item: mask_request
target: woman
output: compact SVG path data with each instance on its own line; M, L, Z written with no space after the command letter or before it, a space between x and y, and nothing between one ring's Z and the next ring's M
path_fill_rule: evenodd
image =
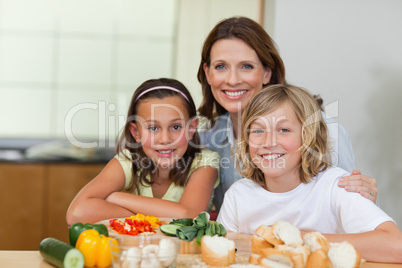
M225 191L236 181L241 179L241 175L237 172L231 152L231 146L240 133L241 125L241 113L250 99L267 85L286 83L285 74L285 67L272 39L260 25L252 20L244 17L233 17L222 21L215 26L205 40L198 72L198 79L202 86L203 100L198 110L200 116L206 117L210 125L200 130L201 143L220 154L220 174L221 184L215 189L214 198L214 203L218 213L221 206ZM375 202L378 190L376 186L376 180L361 174L359 170L355 170L354 156L349 136L346 130L334 120L330 120L324 115L336 154L332 159L332 163L348 171L353 171L351 176L345 176L338 186L343 187L348 191L358 192L363 196Z

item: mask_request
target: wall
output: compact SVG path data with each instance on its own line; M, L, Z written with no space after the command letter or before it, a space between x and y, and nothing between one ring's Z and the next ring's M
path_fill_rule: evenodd
M63 138L67 137L77 145L82 146L94 142L99 146L114 147L116 137L123 125L131 96L136 87L147 79L161 77L174 77L184 82L192 92L197 105L201 102L200 86L196 78L202 43L210 29L220 20L235 15L244 15L257 20L261 19L261 0L102 0L1 0L0 5L0 121L0 138L18 137L25 138Z
M402 167L400 163L402 159L402 83L402 38L401 34L402 16L402 2L397 0L374 1L376 0L332 1L308 0L303 1L291 0L275 1L274 24L272 35L278 46L286 66L288 82L304 87L322 96L326 105L332 106L331 113L337 115L337 119L349 132L354 148L357 167L365 174L377 179L379 191L378 204L401 225L402 221L402 212L398 205L402 203Z
M110 138L112 144L119 129L119 120L124 120L130 98L135 88L146 79L164 76L168 77L172 76L176 21L177 1L173 0L105 0L101 1L91 0L1 0L0 5L0 86L0 137L36 137L43 138L66 137L66 132L79 140L83 138L97 139L101 140Z

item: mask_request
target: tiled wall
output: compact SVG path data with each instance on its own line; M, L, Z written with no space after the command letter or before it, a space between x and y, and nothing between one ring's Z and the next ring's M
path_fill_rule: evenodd
M119 128L118 123L125 115L130 98L135 88L146 79L172 75L175 41L175 20L177 9L176 0L51 0L0 0L0 137L38 137L42 138L65 137L67 126L75 138L109 138L114 139Z
M200 85L196 78L202 45L206 36L215 24L222 19L237 15L247 16L261 22L262 0L0 0L0 138L18 137L35 138L64 138L68 135L79 140L86 139L97 141L105 139L109 141L112 148L124 120L131 96L136 87L147 79L161 77L174 77L183 82L190 90L197 105L201 103L201 94Z

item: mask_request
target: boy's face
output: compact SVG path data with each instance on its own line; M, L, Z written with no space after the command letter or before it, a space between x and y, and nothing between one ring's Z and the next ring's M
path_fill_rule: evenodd
M286 102L273 112L259 118L250 125L249 142L249 146L250 156L254 164L264 173L266 182L268 189L269 181L284 184L300 183L299 170L299 165L301 161L301 156L299 149L302 144L302 125L298 119L292 107Z

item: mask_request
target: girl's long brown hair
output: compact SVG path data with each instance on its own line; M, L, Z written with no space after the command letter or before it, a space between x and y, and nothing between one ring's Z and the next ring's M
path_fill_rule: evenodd
M132 97L127 115L126 123L118 142L116 149L116 153L121 156L123 155L132 161L132 181L127 191L131 192L135 190L140 194L139 188L139 184L146 186L154 184L153 176L157 176L157 166L148 157L142 149L141 144L136 142L130 131L130 126L131 122L135 122L138 106L140 102L146 99L153 98L163 99L167 97L177 96L181 98L183 103L186 108L184 112L188 113L189 118L192 119L196 117L196 107L190 93L182 83L174 79L163 78L147 80L137 88ZM169 174L171 181L180 186L185 186L192 161L200 150L199 148L200 140L196 130L184 155L176 162L174 167ZM182 92L187 98L186 100L180 93L166 89L157 89L146 93L137 99L140 94L146 90L158 86L163 86L172 87ZM121 151L125 149L129 151L130 157Z

